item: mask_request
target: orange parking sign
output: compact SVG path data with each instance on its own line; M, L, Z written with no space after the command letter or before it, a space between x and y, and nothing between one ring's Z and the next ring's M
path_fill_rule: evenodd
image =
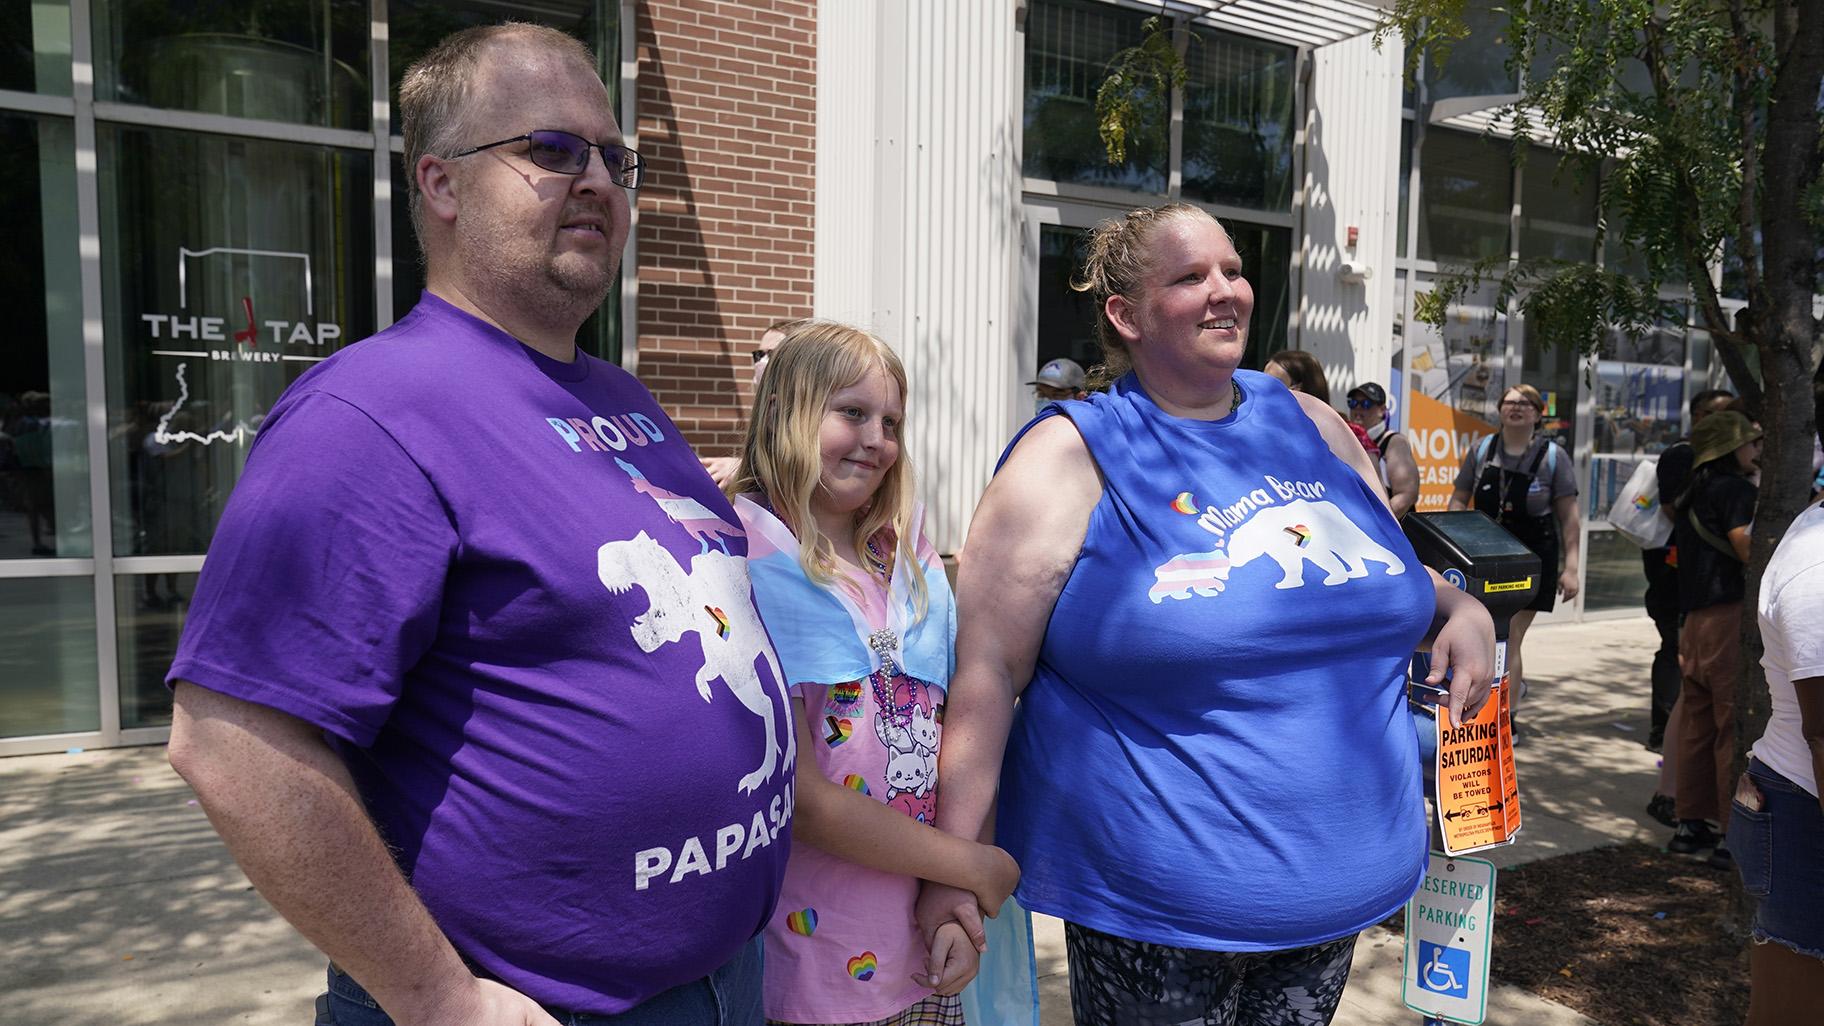
M1437 712L1436 807L1446 854L1457 855L1510 842L1520 827L1520 812L1512 749L1508 684L1504 674L1477 715L1461 724L1452 723L1447 706L1440 705Z

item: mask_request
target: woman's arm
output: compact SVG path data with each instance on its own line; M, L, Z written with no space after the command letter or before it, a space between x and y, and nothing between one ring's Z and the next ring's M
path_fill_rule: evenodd
M1391 433L1383 437L1391 444L1383 449L1383 463L1386 468L1390 507L1397 518L1402 517L1416 506L1420 488L1419 477L1410 441L1402 435Z
M1577 495L1562 495L1553 500L1554 511L1560 531L1561 543L1564 554L1564 568L1557 582L1557 588L1566 602L1575 598L1579 590L1580 549L1581 541L1581 515Z
M1301 392L1292 392L1293 396L1300 404L1307 416L1318 429L1332 453L1356 471L1368 485L1371 493L1379 497L1384 506L1388 501L1373 462L1349 425L1332 407L1311 395Z
M793 826L794 839L869 868L941 882L971 892L984 907L997 912L1018 881L1018 867L1004 850L939 831L867 796L841 786L825 777L814 756L816 740L803 699L792 699L798 751Z
M991 836L990 819L1016 696L1030 680L1050 615L1081 549L1092 511L1103 494L1100 476L1082 438L1067 417L1053 416L1030 430L991 481L974 514L958 579L957 667L949 688L939 760L940 796L936 821L943 830L969 839ZM926 885L919 901L919 921L928 939L944 921L959 921L979 948L983 939L975 899L956 890Z

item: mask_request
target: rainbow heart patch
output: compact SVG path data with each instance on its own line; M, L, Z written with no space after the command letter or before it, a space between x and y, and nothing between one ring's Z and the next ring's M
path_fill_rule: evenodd
M865 982L872 979L878 968L877 956L872 951L865 951L861 954L847 960L847 970L854 979Z
M853 724L850 719L833 716L826 716L826 724L828 728L825 737L826 742L833 748L842 745L851 738L853 731Z
M1312 536L1311 529L1301 523L1284 529L1285 532L1296 540L1296 545L1301 548L1308 546Z
M730 632L730 622L726 614L721 609L705 605L705 609L714 624L719 637L726 640Z
M812 908L806 908L799 911L788 913L786 918L788 929L793 933L803 936L811 936L815 931L818 920L816 911Z
M844 706L852 705L860 701L862 694L861 684L857 681L832 685L829 694L829 700L833 703Z

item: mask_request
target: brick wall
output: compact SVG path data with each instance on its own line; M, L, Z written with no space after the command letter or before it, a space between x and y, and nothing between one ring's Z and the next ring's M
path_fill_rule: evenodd
M645 0L637 5L638 133L648 172L638 198L638 374L692 443L706 454L730 453L739 444L751 396L751 350L769 323L811 314L815 115L816 0Z

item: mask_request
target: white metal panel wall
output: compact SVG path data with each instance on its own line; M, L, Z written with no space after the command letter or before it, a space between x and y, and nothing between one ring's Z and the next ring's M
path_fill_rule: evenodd
M1302 331L1299 344L1323 362L1335 402L1340 407L1348 388L1365 379L1387 384L1394 348L1394 265L1397 228L1402 46L1396 36L1388 39L1377 53L1368 34L1314 50L1308 103L1305 190L1304 285L1300 301ZM1345 259L1367 264L1372 273L1364 283L1343 282L1338 273ZM1360 236L1353 254L1345 248L1347 228L1357 226Z
M1018 149L1022 47L1012 3L951 0L876 5L865 0L825 0L820 6L816 311L872 327L902 355L910 382L906 453L914 462L930 513L927 530L942 553L960 549L973 510L1001 448L1022 417L1013 407L1019 360L1011 318L1017 285L1021 221ZM865 160L851 153L864 147L871 152Z

